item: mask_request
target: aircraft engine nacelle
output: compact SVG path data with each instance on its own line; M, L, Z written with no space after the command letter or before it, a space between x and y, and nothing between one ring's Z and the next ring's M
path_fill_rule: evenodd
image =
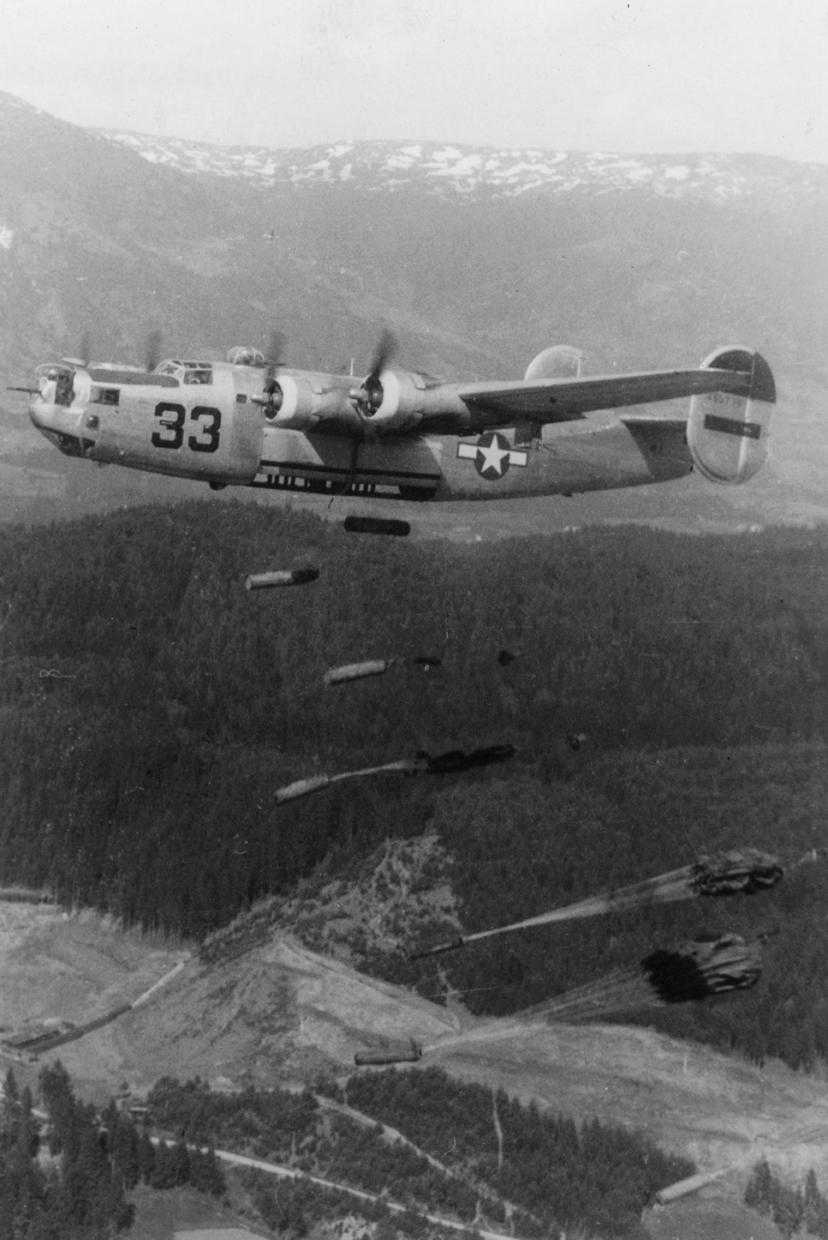
M265 386L265 396L261 400L267 423L281 428L303 430L312 428L319 417L322 405L322 387L306 376L281 372Z
M359 390L351 394L364 416L375 428L390 431L407 431L419 422L424 406L425 379L420 375L403 371L383 370L378 374L370 375Z
M766 459L768 434L776 395L773 375L768 364L759 353L740 347L724 347L716 350L701 363L702 367L740 372L748 376L742 391L725 391L697 394L691 398L687 434L687 441L694 465L705 478L714 482L735 484L747 481L755 475Z

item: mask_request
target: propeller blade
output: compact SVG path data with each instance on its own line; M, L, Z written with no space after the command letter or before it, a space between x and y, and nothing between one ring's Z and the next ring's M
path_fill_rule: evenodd
M76 355L62 358L61 360L77 367L88 368L91 351L91 338L90 334L87 330L83 334L79 343L79 348Z
M162 335L161 331L156 329L151 331L147 338L145 353L145 367L147 372L153 372L159 363L162 339Z
M286 338L284 333L275 329L270 334L266 358L267 366L280 367L285 365L284 359L286 350Z
M285 365L284 358L286 346L286 336L277 329L273 329L270 334L265 360L266 369L261 402L264 408L266 417L273 418L281 409L284 397L277 378L277 371ZM261 398L254 397L254 401Z
M370 418L383 403L383 391L381 376L396 352L398 342L389 328L385 327L375 350L371 370L359 388L352 391L351 398L355 408L362 418Z
M368 377L365 381L365 387L369 386L370 381L378 379L381 372L385 370L397 351L397 342L396 338L389 328L385 327L382 333L374 354L371 370Z

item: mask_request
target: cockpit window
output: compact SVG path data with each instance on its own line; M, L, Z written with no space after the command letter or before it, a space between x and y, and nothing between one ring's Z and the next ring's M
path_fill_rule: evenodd
M119 405L120 388L103 388L92 386L90 402L105 405Z
M158 375L173 376L183 383L193 385L210 385L213 381L212 368L209 362L190 360L169 359L160 364L156 369L154 373Z

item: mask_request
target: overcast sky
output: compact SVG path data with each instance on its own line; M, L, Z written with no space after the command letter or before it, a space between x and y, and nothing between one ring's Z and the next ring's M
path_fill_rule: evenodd
M745 151L828 163L828 0L5 0L0 9L0 87L72 123L186 137L209 142L287 147L372 138L437 140L481 145L646 152Z

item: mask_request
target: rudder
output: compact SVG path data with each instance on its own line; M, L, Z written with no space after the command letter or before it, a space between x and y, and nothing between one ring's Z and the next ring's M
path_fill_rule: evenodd
M759 353L740 347L718 348L701 363L701 368L724 370L744 377L744 382L726 386L725 390L694 395L691 399L687 433L687 441L694 465L707 480L728 484L740 484L755 476L765 460L773 405L776 399L775 385L770 366Z

